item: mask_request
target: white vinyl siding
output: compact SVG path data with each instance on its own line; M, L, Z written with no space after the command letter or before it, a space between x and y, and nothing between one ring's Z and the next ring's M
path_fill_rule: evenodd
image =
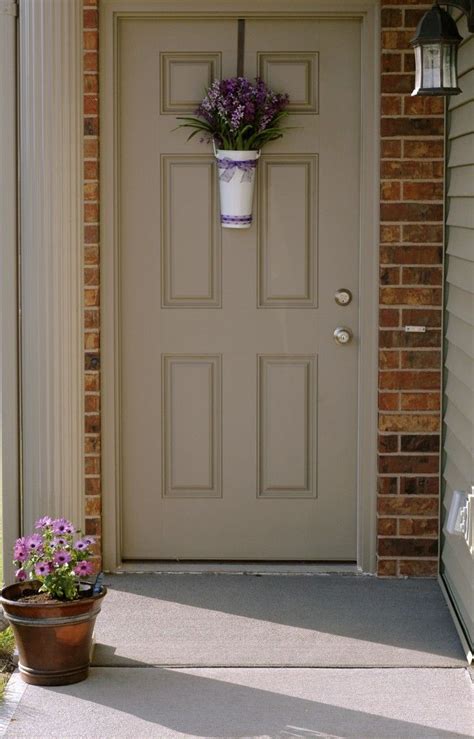
M445 330L444 407L443 518L446 518L454 490L470 491L474 481L474 34L469 34L464 16L457 24L464 40L459 50L459 84L463 93L450 99L447 120L447 172L446 239ZM471 645L474 640L474 562L464 537L442 533L441 571Z

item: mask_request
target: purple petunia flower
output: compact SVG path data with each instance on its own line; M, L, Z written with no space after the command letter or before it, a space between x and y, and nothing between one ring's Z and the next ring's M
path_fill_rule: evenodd
M44 561L39 561L35 566L35 574L38 576L46 576L50 574L52 570L52 566L50 562Z
M84 539L80 539L75 542L74 547L77 551L86 551L89 547L89 542Z
M14 560L19 562L23 562L27 559L28 555L28 551L26 545L26 541L25 537L20 537L22 538L17 539L14 546Z
M47 516L44 516L36 521L35 524L35 529L43 529L48 527L52 525L52 521L51 517Z
M76 565L74 569L74 573L79 576L85 576L89 575L93 573L93 566L90 562L86 561L81 561Z
M69 563L71 560L71 556L68 551L63 550L59 550L54 554L53 563L56 565L60 566Z
M41 535L37 534L32 534L26 538L25 544L28 551L33 552L33 551L40 552L43 547L43 539Z
M24 548L15 547L14 550L14 561L19 562L23 562L28 558L28 554L26 549Z
M15 547L14 552L14 561L20 563L22 563L26 561L28 555L26 549L23 549Z
M25 570L21 568L16 571L15 576L16 579L21 582L25 581L27 578L27 574Z
M62 518L56 519L52 521L53 532L58 535L65 534L72 534L76 531L74 527L67 519Z
M66 538L62 536L57 536L59 537L54 537L52 541L53 546L55 546L64 547L68 545L68 542Z
M85 536L84 538L83 536L83 541L87 543L87 544L91 546L96 543L94 542L96 541L94 537L92 536Z

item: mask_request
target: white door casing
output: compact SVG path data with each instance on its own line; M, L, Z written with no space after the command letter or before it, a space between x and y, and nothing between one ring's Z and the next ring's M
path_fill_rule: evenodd
M164 232L163 271L160 284L165 287L159 300L158 291L146 289L148 276L152 280L148 284L151 286L159 272L154 273L156 265L149 262L146 273L142 273L143 290L141 290L137 300L127 299L127 284L133 288L134 280L140 280L140 269L143 268L143 258L153 258L153 250L140 252L140 246L133 252L123 244L132 243L127 228L136 229L137 221L133 222L133 207L138 203L138 195L133 194L124 206L124 191L118 192L119 176L117 164L121 166L120 175L125 174L129 185L133 184L133 171L137 168L137 156L128 156L139 153L139 150L133 150L133 136L129 138L123 133L123 121L122 121L122 133L116 138L116 144L120 143L120 150L103 151L104 169L104 213L108 203L114 203L114 193L110 189L111 182L106 173L115 174L115 193L121 197L121 211L115 211L116 217L120 214L120 230L117 219L105 219L103 234L105 238L106 262L104 270L103 305L105 324L112 332L106 336L103 369L104 369L104 488L105 496L105 540L108 565L114 566L120 561L120 530L118 508L126 512L127 531L125 531L125 556L137 558L212 557L212 546L209 553L198 548L195 552L182 547L173 550L177 531L187 542L197 529L199 531L198 521L211 522L208 532L219 528L222 518L213 519L212 506L225 503L230 481L234 480L240 468L249 467L244 487L249 491L248 503L254 506L257 500L257 508L249 508L246 515L252 522L258 519L258 503L268 525L269 505L280 505L280 512L272 520L271 531L281 542L284 538L284 526L279 528L278 521L291 519L291 505L294 511L299 509L308 511L307 504L318 500L321 512L321 504L324 503L324 490L317 490L316 481L321 475L314 453L316 452L315 436L319 433L319 445L323 441L323 459L321 460L321 468L326 464L324 487L328 487L328 472L337 467L337 460L329 458L334 449L339 453L344 449L344 444L337 450L337 444L324 444L324 428L321 428L321 413L323 412L324 392L317 403L314 402L318 386L316 380L318 374L336 372L336 368L349 364L351 355L357 363L357 346L337 347L332 341L326 344L329 326L335 329L336 323L351 325L357 337L361 359L364 360L364 371L360 373L359 392L366 392L366 397L372 395L376 386L375 380L372 388L366 387L374 369L374 337L357 327L356 301L349 311L334 306L333 293L335 288L344 286L337 283L337 275L340 274L343 283L348 281L351 274L355 278L352 285L344 285L357 288L357 260L351 266L349 254L342 253L338 264L337 254L319 246L319 275L317 272L317 259L306 263L306 292L298 291L298 280L301 281L301 275L289 261L285 262L285 249L280 245L276 231L269 240L265 224L270 224L270 229L276 221L272 218L260 218L260 227L254 226L247 234L222 235L217 229L212 240L216 249L215 257L209 263L213 265L214 272L207 284L212 285L212 290L194 294L208 305L192 309L193 300L184 307L178 303L192 293L192 286L182 269L179 285L174 289L170 280L166 279L166 244L170 243L170 237ZM161 533L162 541L167 542L163 548L141 549L136 547L144 520L139 516L134 521L134 511L141 508L139 496L135 504L130 495L131 481L137 479L138 466L132 469L130 474L127 466L135 435L127 431L128 420L132 408L141 413L146 412L146 401L142 408L137 408L136 397L130 402L131 396L125 388L131 387L125 376L127 375L127 357L139 356L142 363L146 359L143 351L144 344L131 342L119 334L125 320L125 337L136 336L137 332L133 330L133 321L136 321L141 310L142 316L161 315L161 340L154 349L153 374L157 376L157 386L163 388L163 414L158 406L154 412L157 420L163 418L163 445L166 452L163 454L163 495L161 495L161 481L155 479L153 489L159 489L151 508L146 509L149 515L152 511L157 531ZM303 25L298 26L298 19L284 9L277 12L291 15L292 21L285 24L271 19L271 13L264 12L264 4L262 4L262 15L268 20L252 18L252 11L242 8L242 14L222 12L222 20L213 17L213 23L222 22L228 31L222 31L221 36L227 32L231 37L225 45L225 52L220 56L224 68L227 62L228 69L222 69L223 76L231 76L235 72L231 61L235 47L231 29L237 17L244 16L247 19L246 62L245 74L253 77L257 72L264 73L273 67L273 73L278 76L282 59L287 62L290 49L296 50L292 61L301 64L302 58L296 59L299 52L306 51L306 58L303 62L314 75L319 56L311 53L312 48L311 42L303 49L297 46L295 39L301 37ZM303 186L312 190L309 198L297 198L292 205L292 213L297 205L303 207L311 202L311 197L326 182L329 183L331 168L328 165L322 168L325 180L321 175L321 156L311 147L310 138L315 134L314 121L319 118L324 128L324 116L303 116L299 110L299 120L306 117L304 131L294 141L293 147L288 142L274 145L267 150L259 166L259 199L257 208L260 214L273 205L265 202L266 194L270 188L274 196L280 190L283 196L288 177L292 178L295 192ZM184 144L185 137L175 133L176 140L170 139L169 130L175 117L169 115L165 120L166 134L162 133L160 142L167 141L161 148L161 162L158 169L161 169L158 182L154 178L157 175L151 163L147 169L146 163L141 171L149 190L145 189L146 212L150 212L151 200L146 200L152 184L152 192L159 190L160 183L165 185L165 207L167 202L174 202L166 193L173 179L178 182L185 199L207 198L215 186L215 179L209 176L209 169L212 169L212 159L207 151ZM241 526L239 536L243 544L240 557L230 543L228 549L222 548L225 537L217 547L215 558L353 559L356 554L356 539L355 539L355 496L341 500L341 507L333 510L332 535L327 536L323 549L294 548L294 557L291 548L298 544L298 531L301 530L306 514L299 519L292 536L287 537L294 545L286 547L279 544L278 549L267 549L259 541L259 546L251 548L258 532L250 530L247 538L242 539L245 527ZM197 407L194 400L192 416L199 416L200 410L207 415L206 403L209 403L212 397L213 418L209 421L215 443L210 475L207 471L208 484L204 495L219 498L219 501L201 499L199 505L204 505L205 515L194 507L198 500L193 500L189 476L185 471L185 465L178 463L174 472L168 472L173 467L172 457L175 462L180 450L186 449L189 444L204 443L188 421L187 425L182 422L186 420L186 413L180 420L178 414L171 427L167 428L173 407L178 408L187 390L195 388L192 397L201 396L202 408ZM147 73L134 64L142 63L136 59L137 54L131 53L125 63L122 63L120 76L115 75L115 96L108 80L106 67L102 86L103 94L105 94L105 123L117 124L119 119L129 116L138 98L133 97L140 94L139 85L127 84L127 73L130 80ZM322 22L324 29L323 37L324 58L334 54L332 69L337 67L337 45L339 40L345 49L350 47L349 37L343 38L346 31L354 37L354 29L357 28L357 38L362 27L362 45L367 38L368 26L373 23L370 12L356 13L356 18L347 19L338 26L336 21L326 17L323 21L316 15L314 10L308 11L309 2L305 4L305 17L310 39L312 33L314 37ZM358 450L361 455L361 446L374 446L375 432L372 439L370 428L373 430L373 418L370 412L376 406L365 403L359 421L360 430L358 435L354 424L352 445L346 451L346 459L351 463L351 454L354 454L353 464L354 489L356 485L356 475L358 475L358 483L362 476L374 475L370 483L375 486L375 453L372 459L368 459L366 449L356 474L355 455ZM349 224L349 232L357 231L355 241L361 241L361 253L364 267L360 274L361 281L361 317L368 314L367 303L375 305L374 297L366 290L367 274L373 274L375 260L366 260L370 253L367 247L373 242L373 219L360 231L357 223ZM130 32L133 34L134 22L129 16L119 21L119 12L114 24L111 24L114 9L117 10L117 3L107 3L102 17L102 34L105 35L105 59L112 61L110 43ZM303 429L306 435L305 451L297 439L284 464L280 463L278 450L292 444L292 433L285 438L278 438L278 432L265 430L266 404L272 408L272 416L279 421L275 428L284 428L283 420L288 417L288 413L296 414L289 426L291 429ZM241 413L240 421L237 423L224 420L223 433L216 433L221 427L219 404L223 403L227 410L235 393L226 395L231 383L236 387L241 379L247 373L247 377L242 381L239 398L245 398L248 393L243 391L254 386L261 400L250 399L245 410L246 403L238 400L233 409L232 418ZM370 569L373 558L370 553L363 555L360 540L366 545L366 553L373 545L368 535L363 534L372 528L370 522L367 530L367 522L373 519L373 514L362 505L359 498L359 562L365 569ZM354 64L356 79L347 79L347 90L355 90L358 98L362 98L363 115L362 138L366 141L367 129L372 120L367 121L363 103L371 99L363 74L366 69L363 64L363 72L357 73L358 52L355 51L356 61ZM171 44L163 54L161 74L163 75L163 65L173 65L173 49L189 57L193 51L196 53L200 49L192 47L191 36L172 39ZM239 329L236 330L235 315L232 315L232 310L247 311L241 325L242 338L247 341L248 357L246 367L238 360ZM284 268L279 270L280 278L265 279L266 266L265 248L273 249ZM163 15L153 13L153 22L142 23L142 29L138 30L139 24L134 23L138 34L148 33L144 28L159 28L159 19L163 19L162 26L167 26L168 31L163 38L170 39L171 18L167 15L165 24ZM156 441L151 434L145 434L140 443L146 441L142 449L146 467L156 457ZM344 86L343 76L334 79L332 88L329 80L319 80L326 102L333 94L335 102L341 85ZM356 152L356 159L361 155L362 183L370 179L367 165L373 162L373 152L365 150ZM172 512L172 506L178 504L176 510L185 503L191 515L186 517L194 523L191 526L183 527L183 519L181 515L181 523ZM354 526L352 532L345 537L346 545L339 547L339 553L331 548L330 541L339 535L343 540L349 518L352 518ZM248 279L255 272L255 241L257 232L259 236L259 290L256 289L256 276L252 293L252 280ZM292 479L284 480L285 474L291 478L287 460L297 460L295 469L306 469L305 479L297 482L294 474ZM325 339L319 348L310 336L316 325L324 323ZM181 423L180 445L173 453L166 441ZM259 446L249 430L254 427L256 418L258 422L258 438L265 453L260 453L260 464L256 464L255 450ZM337 409L336 416L350 405L350 393L337 408L337 393L330 398L330 407ZM193 176L199 169L201 178L204 171L204 179L208 178L204 194L200 192L195 183L193 191ZM248 320L261 322L260 334L256 331L249 344ZM274 400L282 397L282 388L292 388L286 408ZM298 414L298 403L301 409L305 406L310 409L307 419L301 427L301 419L296 417ZM330 434L337 434L338 423L334 421L328 426L329 414L323 420L328 435L328 429L331 428ZM194 458L194 472L200 480L204 471L199 467L202 454ZM328 184L328 190L334 187L332 200L323 201L324 210L330 210L338 186ZM308 337L300 345L292 344L292 337L301 332ZM364 222L370 209L362 198L360 220ZM339 394L345 391L344 375L338 375L335 383L339 387ZM232 520L239 510L236 499L232 510L232 503L226 515ZM222 244L223 291L219 282L220 273L219 252ZM117 493L129 473L128 494L122 488L123 500ZM119 408L122 419L127 419L121 428L113 421ZM228 325L225 324L226 308L228 319L233 323L232 333L227 344L224 337L229 337ZM180 29L180 34L193 32L186 31L185 15L175 28ZM180 333L176 330L177 325L183 325L184 341L173 340ZM308 532L318 524L317 515L302 538L309 540ZM305 105L314 107L318 100L299 101L300 108ZM328 223L335 223L337 211L328 213ZM276 202L280 215L285 206L284 199ZM292 278L296 291L288 290L288 275ZM234 370L226 359L234 350ZM194 338L207 331L207 339L204 343ZM323 541L327 524L322 526L318 536ZM127 310L118 317L121 304L126 301ZM205 399L201 390L210 386L210 395ZM115 231L116 237L121 232L121 243L110 239ZM353 417L357 406L355 399L348 418ZM200 530L198 540L206 536L206 525ZM254 404L255 414L244 426ZM195 282L204 279L202 274L194 274ZM288 502L288 488L291 488L293 500ZM233 463L237 466L226 473L226 467ZM315 238L322 240L317 228L314 229ZM306 240L296 233L296 243ZM298 462L298 455L307 453L305 459ZM285 308L281 307L281 294L284 293ZM136 460L140 455L140 449L133 450ZM315 315L327 314L315 323ZM162 505L168 505L168 513L166 518ZM322 387L327 394L328 377ZM363 80L361 94L357 80ZM320 228L325 214L319 214ZM181 243L186 236L186 226L184 226ZM344 191L344 182L338 181L342 192ZM289 219L287 215L282 216L284 225ZM332 354L336 358L330 362L327 355ZM329 272L323 270L335 270L328 281ZM242 448L239 453L235 453L238 443ZM134 162L130 170L125 162ZM146 125L140 134L147 135ZM259 71L252 65L255 58ZM357 434L359 438L359 449L356 449ZM156 10L157 4L146 4ZM162 112L168 103L162 101ZM142 117L144 120L150 120L150 114ZM177 105L172 99L169 108ZM226 268L233 279L226 277ZM204 206L205 200L194 204ZM167 462L166 448L171 456ZM232 433L236 429L236 437L232 440ZM295 30L293 38L291 37L291 27ZM139 215L140 203L134 217ZM138 311L135 317L132 315L134 308ZM358 120L354 121L353 128L358 126ZM189 453L186 461L189 472ZM141 481L137 480L137 488L140 489ZM131 123L140 125L138 116L136 121ZM278 500L264 500L265 496ZM131 193L136 193L136 187L131 188ZM280 478L275 486L275 475ZM281 274L287 275L282 283ZM339 358L346 352L342 363ZM273 310L276 301L279 309ZM255 361L251 363L250 356L254 356ZM255 52L263 50L259 57ZM169 110L176 115L180 111ZM148 393L142 393L142 401ZM259 471L255 480L255 468ZM340 146L343 148L344 141L340 140ZM344 274L344 265L349 273ZM110 514L115 518L115 527ZM159 380L160 369L163 379ZM196 263L196 269L199 270L199 262ZM357 384L354 384L354 392L357 390ZM213 53L218 56L218 48ZM213 213L213 221L218 221ZM109 340L113 334L115 341ZM157 474L162 477L157 466ZM117 46L114 58L117 59ZM375 311L371 320L374 323ZM113 25L115 32L108 26ZM282 39L286 38L287 47ZM152 323L148 326L147 336ZM128 222L130 212L132 220ZM175 218L175 223L179 224L179 220ZM284 244L284 235L280 240ZM158 298L158 304L152 302ZM124 448L124 438L126 442L126 450ZM229 58L226 63L226 52ZM187 320L183 323L184 314ZM153 107L145 112L153 111ZM318 182L318 174L322 179ZM206 261L206 269L210 269ZM324 348L324 356L320 356ZM295 220L301 222L301 217ZM240 349L245 346L245 340ZM316 424L319 422L319 432ZM280 551L280 557L275 552ZM138 239L139 244L144 240ZM337 229L333 232L337 236ZM120 260L116 258L120 254Z

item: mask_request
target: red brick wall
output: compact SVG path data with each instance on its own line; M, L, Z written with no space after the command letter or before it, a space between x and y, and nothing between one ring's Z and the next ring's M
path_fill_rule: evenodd
M412 97L414 56L409 43L421 14L431 5L413 0L382 1L381 190L379 408L378 471L378 574L383 575L434 575L437 571L438 534L442 294L444 151L444 99L437 97ZM426 333L406 334L404 325L427 325Z
M378 510L378 574L387 576L408 575L435 575L437 568L439 486L440 403L443 210L444 103L440 98L410 98L413 85L413 54L409 42L421 13L431 5L413 0L382 0L381 161L380 304ZM84 152L85 330L85 486L86 532L101 537L100 419L99 195L98 46L97 0L84 0ZM403 329L406 324L427 325L426 334L406 334Z
M84 48L83 58L84 108L84 291L84 337L85 441L85 532L98 537L98 552L100 552L101 520L100 433L100 288L99 233L99 144L98 25L97 0L83 0L83 26Z

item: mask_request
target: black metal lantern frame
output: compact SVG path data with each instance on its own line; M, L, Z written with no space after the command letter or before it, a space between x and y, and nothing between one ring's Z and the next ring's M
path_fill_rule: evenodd
M448 95L459 94L461 91L457 83L457 51L462 38L452 17L439 4L437 0L432 8L425 13L418 24L415 35L411 42L415 52L415 64L416 68L415 83L415 88L412 95ZM467 15L469 31L474 31L474 0L450 0L441 4L456 7Z

